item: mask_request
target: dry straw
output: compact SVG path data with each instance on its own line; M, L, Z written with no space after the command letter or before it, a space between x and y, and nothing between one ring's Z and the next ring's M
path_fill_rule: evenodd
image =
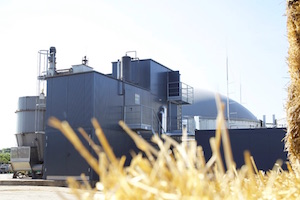
M287 125L288 123L286 138L285 136L286 147L288 154L289 159L291 163L292 167L299 176L300 169L299 165L300 157L300 2L297 0L289 1L287 3L287 25L289 46L288 55L288 59L289 71L291 79L289 88L288 89L288 98L286 106L287 118Z
M212 152L211 158L206 162L204 157L204 153L201 146L197 146L195 141L186 141L186 131L183 131L183 142L179 143L164 134L161 138L154 134L152 141L158 146L157 150L146 141L128 128L124 122L120 121L120 125L135 142L138 148L143 152L133 156L130 166L124 166L125 160L124 156L119 159L115 156L99 124L95 119L91 119L102 148L98 147L87 135L83 129L78 130L88 142L99 158L94 158L84 146L67 122L61 122L54 118L50 118L50 125L60 130L70 141L79 152L99 175L100 179L95 188L90 186L84 175L81 175L83 182L80 183L71 178L68 179L69 186L78 199L300 199L300 180L299 176L300 144L300 49L300 8L298 0L291 1L287 0L287 19L288 37L290 45L288 62L291 79L291 84L289 88L289 98L287 104L287 111L288 129L285 139L291 166L287 163L288 172L281 169L282 161L276 162L273 169L267 172L259 171L249 151L244 151L245 164L240 169L236 169L231 150L230 142L224 118L224 106L217 95L216 99L218 110L216 135L210 141ZM225 164L222 162L220 150L221 142L223 143Z

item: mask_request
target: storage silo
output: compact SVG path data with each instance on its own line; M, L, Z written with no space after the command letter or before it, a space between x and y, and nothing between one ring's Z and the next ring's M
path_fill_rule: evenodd
M46 100L43 94L39 96L30 96L20 97L18 103L18 108L16 112L17 116L17 125L16 136L18 147L12 148L11 157L12 166L14 171L29 170L33 171L42 169L42 165L44 158L45 129L45 122ZM27 154L26 158L23 157Z

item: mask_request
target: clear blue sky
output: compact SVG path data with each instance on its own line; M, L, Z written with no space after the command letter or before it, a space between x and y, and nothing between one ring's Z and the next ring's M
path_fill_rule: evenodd
M16 130L16 113L18 97L36 95L37 51L43 49L47 49L51 46L57 47L57 65L59 69L68 68L72 65L81 63L81 59L85 54L89 59L89 65L99 72L106 73L111 73L111 62L121 58L128 50L136 50L140 59L151 58L174 70L180 70L182 81L196 88L203 88L226 94L226 53L229 59L230 98L240 102L260 119L265 114L270 122L273 113L279 118L285 116L284 106L286 97L286 90L289 79L286 61L288 45L286 34L285 0L247 0L242 1L234 0L193 0L187 1L169 0L163 1L159 0L143 1L131 0L125 1L73 0L69 1L53 0L46 1L42 0L0 0L0 20L1 96L1 117L0 148L16 146L15 134ZM240 85L242 89L240 94Z

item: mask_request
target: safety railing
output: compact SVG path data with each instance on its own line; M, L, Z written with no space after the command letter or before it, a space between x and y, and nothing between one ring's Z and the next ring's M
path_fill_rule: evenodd
M131 129L136 130L152 131L152 132L160 134L165 131L162 128L162 127L161 123L157 115L154 110L150 107L149 107L142 105L126 105L128 106L124 106L124 120L125 122Z
M168 100L171 101L172 101L179 104L191 104L193 103L194 95L193 87L181 82L170 82L169 81L167 90Z

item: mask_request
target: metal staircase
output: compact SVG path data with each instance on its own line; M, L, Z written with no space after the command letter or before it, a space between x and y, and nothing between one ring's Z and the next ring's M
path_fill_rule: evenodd
M180 76L179 71L170 71L172 72L168 72L167 81L167 97L169 113L168 114L168 121L169 126L168 127L168 131L181 130L182 128L182 105L186 105L194 103L193 102L194 96L194 92L193 87L181 82L180 80ZM175 105L176 107L176 111L174 111L175 109Z

